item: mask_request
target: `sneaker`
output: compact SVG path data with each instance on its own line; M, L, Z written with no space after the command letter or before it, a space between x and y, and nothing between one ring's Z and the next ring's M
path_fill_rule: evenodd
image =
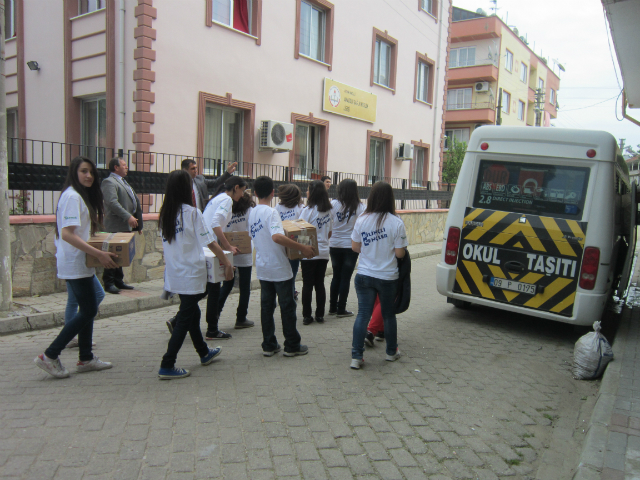
M80 360L77 364L76 369L76 373L83 373L91 371L97 371L109 369L113 367L113 363L101 361L98 357L94 356L93 360L81 362Z
M70 373L61 363L59 359L52 359L48 358L45 354L41 354L34 359L34 363L40 368L51 375L57 378L65 378L69 377Z
M271 357L278 353L282 350L282 348L279 344L274 351L263 351L263 355L267 357Z
M360 369L363 367L364 363L364 359L352 359L350 366L351 369Z
M385 338L384 331L381 331L377 333L375 337L375 340L380 342L385 340Z
M213 361L221 352L221 348L222 347L218 346L214 348L209 348L209 350L208 354L202 357L201 358L201 365L205 366L208 365L213 362Z
M374 347L374 342L373 344L374 338L374 336L372 332L368 331L367 332L365 336L365 344L370 347Z
M163 380L167 380L183 378L190 376L190 371L186 369L178 368L172 367L174 368L160 368L158 374L159 379Z
M176 317L174 317L169 320L166 321L166 324L170 334L173 334L174 324Z
M350 311L345 310L343 311L338 311L336 314L338 318L349 317L353 316L354 314L354 313Z
M333 316L337 314L337 310L332 310L330 309L328 313L328 316Z
M304 317L303 319L303 323L304 325L308 325L312 323L313 323L314 319L313 317Z
M386 361L391 361L389 362L395 361L401 357L402 355L398 348L395 353L396 354L390 355L386 355Z
M283 355L287 357L291 357L308 354L308 347L305 345L300 345L299 350L291 352L289 352L285 351Z
M324 323L324 318L321 316L316 316L315 319L317 323Z
M228 339L232 338L232 335L227 333L220 330L216 331L218 332L213 332L207 331L205 336L206 340L223 339Z
M241 321L237 321L234 327L236 329L240 329L253 327L255 322L245 319Z
M78 348L79 346L78 340L77 337L74 337L67 345L65 348L69 348L67 349L74 348ZM92 346L96 346L96 342L92 342Z

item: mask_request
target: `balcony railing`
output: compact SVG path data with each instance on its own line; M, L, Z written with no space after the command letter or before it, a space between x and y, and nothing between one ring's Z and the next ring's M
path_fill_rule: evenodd
M456 110L481 109L495 109L495 101L487 101L485 102L460 102L453 104L447 104L447 111Z

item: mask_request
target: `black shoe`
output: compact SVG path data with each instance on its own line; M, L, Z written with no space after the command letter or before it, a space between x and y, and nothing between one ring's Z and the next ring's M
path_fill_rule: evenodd
M207 331L205 337L206 340L229 339L232 338L232 335L227 333L220 330L216 331L218 332L213 332Z
M304 317L303 319L303 323L304 325L308 325L312 323L313 323L314 319L313 317Z
M372 332L367 331L366 335L365 336L365 344L370 347L373 347L374 345L373 340L374 342L374 336Z
M315 319L317 323L324 323L324 317L320 316L316 316Z
M309 354L308 353L308 347L305 345L300 345L299 350L290 352L285 351L282 356L290 357Z
M106 284L104 288L105 292L113 294L119 294L120 292L120 290L114 285L110 285L106 286Z
M381 331L376 334L375 339L377 341L384 341L385 338L384 331Z
M340 311L338 311L336 315L337 315L338 318L349 317L354 315L354 313L350 311L344 310Z
M254 322L246 319L240 321L236 321L234 328L236 329L240 329L249 328L254 326Z
M116 289L117 288L123 290L132 290L135 288L132 286L128 285L123 282L115 282Z
M332 310L330 309L328 313L329 316L333 316L337 314L337 310Z
M169 320L166 321L166 324L170 334L173 334L173 331L175 324L176 317L174 317Z

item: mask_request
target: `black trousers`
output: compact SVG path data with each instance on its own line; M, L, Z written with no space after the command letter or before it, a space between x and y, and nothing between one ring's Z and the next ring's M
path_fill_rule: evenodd
M114 269L104 269L102 279L103 279L104 287L106 288L109 286L115 285L117 283L122 283L124 278L122 266Z
M168 343L167 351L163 357L161 364L161 368L173 368L178 354L188 333L190 336L194 347L197 353L201 358L208 354L209 348L202 335L200 324L201 312L198 303L204 296L204 292L203 294L189 295L180 294L180 305L171 337Z
M302 260L301 265L303 281L302 298L302 311L303 317L312 317L312 294L314 287L316 292L316 308L315 313L316 317L324 317L325 312L326 292L324 283L328 260L324 259L319 259L315 260Z

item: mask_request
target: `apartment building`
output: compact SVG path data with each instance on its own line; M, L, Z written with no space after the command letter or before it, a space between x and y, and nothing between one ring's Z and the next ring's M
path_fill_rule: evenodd
M557 96L561 81L544 60L536 55L518 35L517 29L512 30L499 17L473 13L454 7L448 62L448 77L445 128L447 137L467 142L474 129L483 125L498 124L513 126L550 126L550 120L557 117ZM539 115L536 115L536 92L539 88L543 92L540 102Z
M333 0L179 0L7 0L6 97L10 136L95 147L82 150L103 167L112 148L139 152L132 156L131 169L164 171L157 161L159 152L195 156L203 173L213 173L216 165L239 161L239 172L249 174L250 163L291 167L304 179L324 170L361 174L371 180L389 177L412 179L411 185L422 187L440 178L444 115L445 63L451 5L450 0ZM397 149L402 143L402 156L398 160Z

